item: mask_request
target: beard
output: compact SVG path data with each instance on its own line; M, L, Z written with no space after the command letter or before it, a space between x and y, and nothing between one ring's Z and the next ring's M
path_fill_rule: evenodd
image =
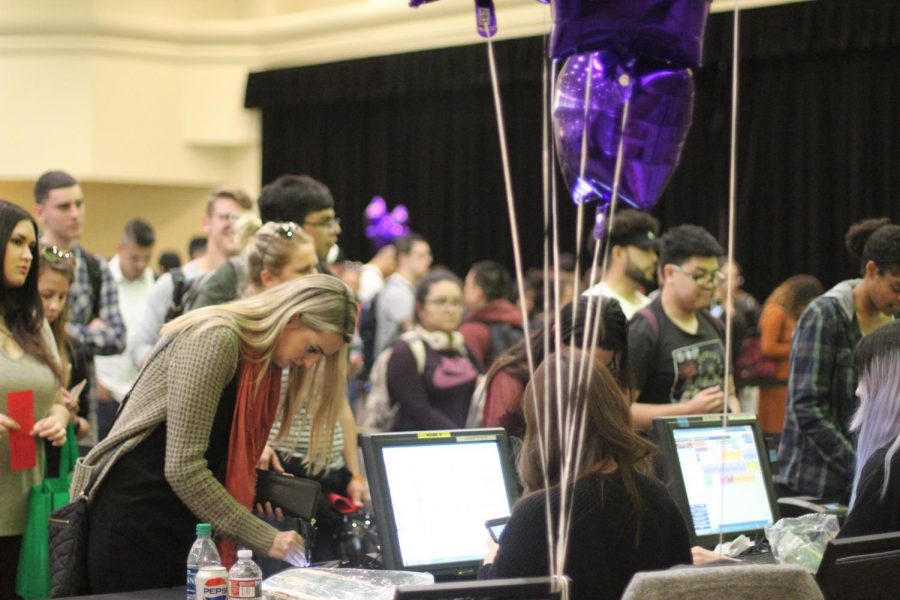
M642 269L638 268L632 261L628 260L625 267L625 276L632 280L644 288L646 292L656 287L656 282L652 275L649 278Z

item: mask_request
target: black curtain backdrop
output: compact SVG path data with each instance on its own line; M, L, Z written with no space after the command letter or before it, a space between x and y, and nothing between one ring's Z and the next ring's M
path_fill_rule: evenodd
M887 216L900 223L900 3L895 0L821 0L741 12L737 258L744 268L747 289L762 299L781 281L796 273L812 273L828 285L859 271L842 244L847 226L865 217ZM263 108L263 184L285 173L308 173L330 185L345 225L340 243L349 257L365 261L372 251L364 235L363 209L374 194L384 195L391 206L401 201L410 208L412 227L430 240L436 260L463 275L472 262L490 257L512 266L512 250L485 47L478 45L250 74L245 106ZM713 14L707 30L703 68L696 73L697 91L693 124L678 169L654 212L665 227L683 223L701 224L726 243L732 30L732 14ZM496 43L519 224L526 267L542 265L544 231L542 221L542 37ZM562 185L556 201L562 222L561 248L570 251L575 247L575 209Z

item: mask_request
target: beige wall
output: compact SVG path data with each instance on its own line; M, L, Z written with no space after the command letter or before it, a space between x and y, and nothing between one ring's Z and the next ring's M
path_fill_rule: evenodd
M193 235L202 235L202 221L209 189L185 186L160 186L88 182L82 182L87 211L86 222L82 244L94 253L108 257L113 254L123 226L128 220L139 216L149 221L156 231L157 239L154 260L163 251L175 250L185 261L188 241ZM33 214L32 182L0 182L0 197L21 205Z

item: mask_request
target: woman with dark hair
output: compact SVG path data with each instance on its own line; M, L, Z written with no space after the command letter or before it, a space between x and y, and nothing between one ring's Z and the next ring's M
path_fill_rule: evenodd
M480 576L487 579L547 575L549 570L547 514L548 497L555 538L560 515L562 487L566 486L571 508L564 573L573 580L575 600L619 598L635 572L667 568L692 562L688 533L682 516L663 485L650 477L649 457L655 447L633 429L628 400L610 372L596 356L586 356L579 350L548 356L526 388L524 401L525 435L518 462L520 479L525 483L526 493L517 503L497 545L492 547ZM569 454L566 446L573 441L561 436L560 414L584 420L582 442ZM562 465L567 456L572 469L564 480ZM587 368L583 378L578 374L584 362ZM568 379L573 367L577 383ZM551 390L550 398L543 398L545 389Z
M25 210L5 200L0 200L0 249L3 267L0 282L0 566L0 598L14 598L19 552L25 525L29 492L43 477L43 444L36 444L36 459L33 465L13 465L9 436L22 429L15 415L33 414L34 426L27 432L30 436L49 440L55 447L64 445L69 415L60 388L63 378L50 328L44 319L38 289L38 266L36 260L37 225ZM17 406L9 407L15 397Z
M778 369L775 377L778 382L787 382L789 369L788 359L790 354L792 337L797 320L812 300L825 291L820 281L811 275L796 275L781 283L769 296L765 302L759 319L760 349L762 357L778 360ZM785 409L787 397L787 386L782 383L760 387L758 412L760 424L765 433L780 434L784 426Z
M573 342L578 350L584 348L585 338L589 347L592 341L593 331L588 331L600 318L595 352L601 363L607 365L624 391L630 392L632 382L628 362L627 339L627 321L618 300L602 296L582 296L578 301L577 313L573 322L574 303L567 304L560 312L559 327L550 327L549 332L549 346L552 353L556 351L557 329L564 347L570 347ZM483 412L483 427L503 427L510 436L523 437L525 426L522 411L522 397L530 376L524 339L499 356L487 373L485 385L486 394ZM545 349L545 339L548 329L543 327L531 335L531 351L535 367L543 362ZM594 317L588 322L588 305L594 310Z
M855 350L854 357L859 376L860 405L851 422L850 430L858 436L857 459L849 514L840 531L839 537L857 536L900 531L900 426L900 321L895 321L880 328L862 340Z
M415 294L415 313L417 325L394 342L393 350L387 365L387 386L391 404L397 407L392 429L398 431L464 428L479 371L466 348L462 335L458 330L462 314L462 285L459 279L450 272L441 270L426 276L419 282Z
M856 455L849 430L850 420L858 405L856 396L857 374L852 357L853 349L861 339L892 319L900 304L900 226L890 224L887 219L871 219L850 227L845 239L848 250L860 259L862 278L841 282L809 305L798 321L793 339L785 425L779 449L779 474L773 478L780 487L780 495L809 495L847 503L850 499Z

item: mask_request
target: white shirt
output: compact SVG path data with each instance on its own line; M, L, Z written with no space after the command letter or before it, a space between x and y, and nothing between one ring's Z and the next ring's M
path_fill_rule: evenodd
M357 294L358 300L362 303L367 303L377 294L382 290L385 284L385 278L381 271L377 266L370 264L365 264L360 267L359 274L359 282Z
M126 350L121 354L106 356L95 356L94 361L97 379L110 393L116 401L121 401L132 386L137 376L137 371L128 353L133 344L137 330L144 313L155 279L152 271L148 266L139 277L132 281L127 280L122 273L119 256L115 255L108 263L108 267L117 287L119 299L119 306L126 328Z
M602 281L584 292L584 295L599 295L615 299L619 302L626 317L629 321L635 313L649 304L651 299L638 291L634 292L638 302L633 303L628 301L611 288L605 281Z

